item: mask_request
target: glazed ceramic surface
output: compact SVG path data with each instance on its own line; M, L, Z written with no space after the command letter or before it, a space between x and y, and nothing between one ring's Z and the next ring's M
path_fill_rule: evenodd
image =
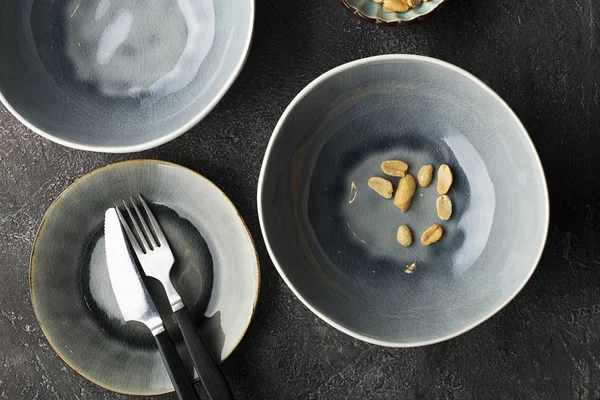
M401 25L417 21L436 10L445 0L431 0L405 12L399 13L391 13L383 11L382 3L378 3L372 0L340 0L341 4L356 15L362 18L379 24L390 25Z
M195 317L216 359L223 360L233 351L245 333L255 309L259 285L259 267L252 240L243 221L226 195L204 177L190 170L165 162L145 160L117 163L97 170L83 177L66 190L50 207L44 218L34 246L30 272L32 303L41 328L52 346L65 362L89 380L114 391L144 395L163 393L172 390L172 385L150 332L143 324L123 321L111 288L105 259L103 221L105 210L140 192L149 201L174 253L176 261L171 275L185 303ZM175 335L180 349L185 349L173 324L168 301L160 283L147 277L146 281L169 332Z
M549 219L548 195L542 167L526 130L508 106L484 84L461 69L437 60L419 56L391 55L364 59L338 67L315 80L295 98L282 116L269 143L259 181L258 205L261 225L268 250L280 274L293 291L312 311L335 327L362 340L386 346L419 346L451 338L481 323L502 308L521 290L535 269L545 242ZM436 212L436 179L428 188L418 188L411 208L405 213L366 186L371 176L384 177L379 165L386 159L406 160L414 177L423 164L449 164L455 176L449 195L455 207L450 221L440 221ZM421 233L436 222L445 229L441 241L426 248L420 243ZM413 231L414 243L407 249L396 243L396 229L405 223ZM410 263L418 264L412 276L403 272ZM399 178L390 178L396 185Z
M61 144L81 149L111 152L137 151L159 145L180 135L209 113L231 85L243 66L249 49L254 17L254 0L221 1L205 0L153 0L140 2L133 0L118 1L104 0L81 1L77 0L4 0L0 6L0 98L15 116L36 132Z

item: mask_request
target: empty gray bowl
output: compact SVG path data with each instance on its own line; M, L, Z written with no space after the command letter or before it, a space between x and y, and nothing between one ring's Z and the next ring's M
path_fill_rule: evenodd
M313 312L338 329L357 338L380 345L402 347L426 345L454 337L478 325L504 307L524 286L538 263L546 239L549 220L549 202L543 170L527 131L509 107L490 89L467 72L439 60L411 55L391 55L364 59L340 66L316 79L297 96L282 115L268 146L259 181L258 202L259 218L269 253L284 281ZM366 181L373 176L385 177L379 166L387 159L400 159L409 163L409 172L416 176L422 164L448 164L454 173L454 182L448 194L453 202L453 214L449 221L440 221L436 211L436 180L427 188L418 187L411 208L405 213L369 188ZM437 222L445 231L440 241L427 247L419 243L422 232ZM414 241L408 249L397 244L395 231L405 223L412 230ZM412 274L404 273L407 265L417 263ZM399 179L388 177L396 187Z
M58 143L79 149L108 152L126 152L139 151L160 145L184 133L211 111L232 84L242 68L249 50L254 18L254 0L239 0L234 3L209 0L125 0L116 2L109 0L3 0L0 7L0 100L26 126L43 136Z

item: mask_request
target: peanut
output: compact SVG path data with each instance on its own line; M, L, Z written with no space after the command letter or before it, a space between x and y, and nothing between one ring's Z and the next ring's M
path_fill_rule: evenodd
M381 169L385 174L396 177L404 177L408 170L408 166L405 162L398 160L386 160L381 165Z
M391 182L383 178L377 177L371 177L368 181L368 186L376 192L383 197L387 199L391 199L393 191L393 186Z
M404 273L408 274L412 274L416 268L416 263L412 263L412 264L406 266L406 270L405 268Z
M453 176L451 171L448 165L444 164L439 167L437 178L437 190L440 195L447 194L453 182Z
M384 11L389 12L404 12L411 8L417 7L419 5L424 1L429 1L427 0L383 0L384 6ZM375 0L377 2L381 2L383 1Z
M410 6L407 4L402 0L384 0L383 6L383 10L386 12L404 12L409 10Z
M397 235L397 240L399 244L405 247L409 247L412 243L412 234L410 230L406 225L403 225L398 228Z
M430 245L438 241L442 237L443 231L440 225L436 224L434 224L426 230L423 234L421 238L421 243L426 246Z
M408 174L400 180L395 196L394 200L394 204L404 212L406 212L410 208L412 201L416 188L416 182L413 176Z
M450 198L446 195L442 195L437 199L436 204L437 212L440 219L445 221L451 218L452 212L452 203Z
M419 170L418 175L418 180L419 184L423 187L427 187L431 182L432 181L434 168L433 165L429 164L430 165L425 165Z

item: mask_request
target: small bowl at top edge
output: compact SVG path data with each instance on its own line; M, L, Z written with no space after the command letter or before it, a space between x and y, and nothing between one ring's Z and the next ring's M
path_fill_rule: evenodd
M339 0L341 5L360 18L379 25L390 26L397 26L415 23L429 16L435 11L439 9L446 0L432 0L423 3L418 7L402 13L390 13L383 11L382 3L378 3L372 0Z

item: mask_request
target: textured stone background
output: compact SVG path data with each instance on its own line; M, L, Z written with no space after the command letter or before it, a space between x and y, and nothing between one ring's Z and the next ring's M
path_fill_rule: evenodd
M245 339L223 367L238 399L600 399L600 280L600 206L599 123L600 6L593 0L451 0L435 16L411 27L384 29L358 20L332 0L258 0L255 38L247 66L225 98L203 122L175 141L142 154L118 155L95 154L67 149L43 139L27 130L0 106L0 388L0 399L126 399L87 382L63 363L49 347L32 313L28 287L28 262L37 226L48 205L75 179L104 164L128 158L158 158L178 163L200 172L219 185L236 204L254 236L262 262L262 288L257 313ZM414 349L388 349L362 343L336 331L318 319L296 299L277 274L266 253L256 214L256 187L263 154L278 118L295 94L318 75L342 63L367 56L391 53L414 53L447 60L475 74L499 93L522 119L538 149L548 177L553 214L546 252L533 278L518 297L495 317L468 333L445 343Z

